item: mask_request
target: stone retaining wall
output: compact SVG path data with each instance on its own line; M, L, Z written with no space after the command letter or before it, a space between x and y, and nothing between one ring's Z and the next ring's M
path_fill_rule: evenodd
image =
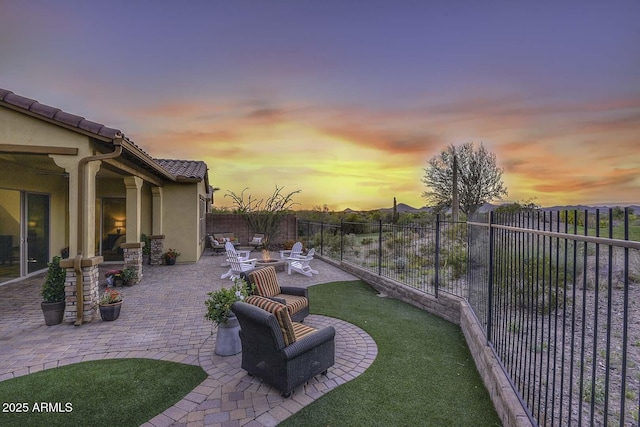
M427 294L404 284L378 275L354 265L329 259L321 256L316 257L360 278L380 292L429 312L460 326L477 368L489 393L498 414L505 426L530 427L535 425L530 419L525 408L519 399L500 364L487 342L483 329L469 305L463 298L444 292L440 292L437 298L433 295Z

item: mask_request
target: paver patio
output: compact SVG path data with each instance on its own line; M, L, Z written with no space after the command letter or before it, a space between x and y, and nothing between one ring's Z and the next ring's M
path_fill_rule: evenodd
M319 375L294 391L291 399L283 399L278 391L254 377L250 377L240 367L241 355L221 357L214 354L215 328L204 318L206 293L232 283L219 277L229 268L220 266L224 258L206 252L198 263L172 266L145 266L143 282L123 290L124 302L120 318L114 322L103 322L98 316L94 321L77 327L67 323L46 327L40 308L40 288L43 282L44 274L0 287L0 381L43 370L88 360L119 358L147 358L165 360L201 366L208 373L208 378L180 401L148 422L147 426L191 425L252 426L273 426L332 389L358 376L370 366L377 354L377 346L368 334L351 324L337 319L316 315L308 316L304 323L319 328L332 324L336 330L336 362L326 376ZM280 284L307 287L315 284L358 279L320 260L313 260L313 266L320 273L311 277L283 272L277 273ZM108 265L101 272L113 267Z

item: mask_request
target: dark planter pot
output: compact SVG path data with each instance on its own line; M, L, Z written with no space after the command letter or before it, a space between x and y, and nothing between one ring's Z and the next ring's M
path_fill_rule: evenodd
M166 265L175 265L176 261L176 258L174 257L170 258L165 258L165 261Z
M239 335L240 329L239 323L235 314L230 313L227 322L218 325L217 334L214 353L220 356L228 356L240 353L242 349Z
M123 279L115 279L114 283L116 287L121 286L123 286Z
M43 302L41 304L41 308L43 312L45 323L48 326L56 325L62 323L64 315L65 307L65 301L51 303Z
M135 284L135 281L133 280L123 280L123 285L126 286L131 286Z
M99 305L100 314L103 321L113 321L118 319L122 305L122 301L116 303L103 305Z

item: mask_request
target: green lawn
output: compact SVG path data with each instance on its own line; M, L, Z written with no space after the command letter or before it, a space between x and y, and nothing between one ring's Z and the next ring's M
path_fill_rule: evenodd
M309 288L312 312L343 319L358 326L370 334L378 346L378 356L370 368L357 378L337 388L283 422L280 426L419 426L495 426L501 423L474 364L460 328L446 321L397 300L377 297L375 291L362 281L331 283Z
M111 359L105 360L84 362L44 371L0 382L0 400L3 406L0 415L0 426L17 426L22 427L49 426L137 426L148 421L180 400L205 379L207 375L200 367L164 361L145 359Z

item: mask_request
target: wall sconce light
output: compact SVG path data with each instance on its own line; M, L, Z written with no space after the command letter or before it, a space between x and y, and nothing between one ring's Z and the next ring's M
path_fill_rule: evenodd
M28 221L28 225L30 228L34 228L37 227L37 222L35 220L32 220Z
M118 235L121 234L121 230L123 226L124 228L124 221L118 220L117 219L114 223Z

